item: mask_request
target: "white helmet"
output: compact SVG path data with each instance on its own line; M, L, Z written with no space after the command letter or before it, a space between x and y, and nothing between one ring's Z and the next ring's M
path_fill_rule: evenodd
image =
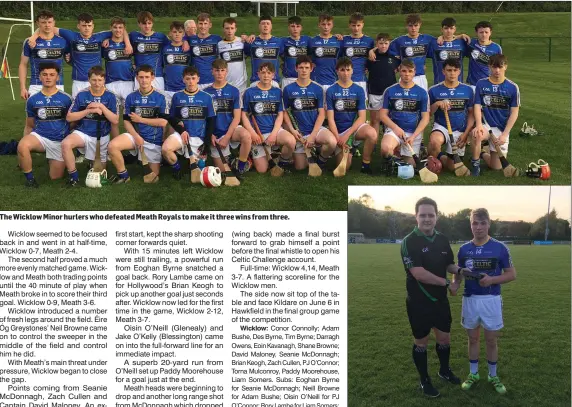
M207 166L202 169L201 174L200 181L202 185L208 188L219 187L222 183L222 179L221 172L219 168L214 166Z

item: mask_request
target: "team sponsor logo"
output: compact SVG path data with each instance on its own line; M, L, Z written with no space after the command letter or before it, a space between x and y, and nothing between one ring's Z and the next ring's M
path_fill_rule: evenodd
M117 59L117 55L116 51L112 50L108 52L108 57L110 60L114 60Z
M439 58L443 61L447 59L448 57L448 52L446 51L441 51L439 54Z
M405 52L406 56L410 56L409 57L414 55L413 48L411 47L406 47Z
M40 108L37 114L40 119L46 119L47 117L47 113L45 108Z
M199 46L194 46L192 50L193 54L196 56L200 56L201 54L201 50Z
M137 115L141 115L142 111L142 109L138 107L136 109L135 107L135 112Z
M261 48L257 48L255 51L255 56L259 58L262 58L264 55L264 50Z
M295 99L293 104L295 109L300 110L302 110L303 106L302 104L302 100L297 98L298 99Z
M472 259L466 259L465 263L465 267L471 269L471 271L474 267L474 264Z
M189 116L189 109L187 107L183 107L182 109L181 107L181 117L184 118L188 118Z
M351 57L354 55L354 48L350 47L346 49L346 56Z
M166 56L166 60L168 64L173 64L174 60L174 55L170 54Z
M289 56L293 57L297 56L297 48L295 47L289 47L287 51Z
M423 253L425 253L429 252L429 247L424 247L422 250Z
M335 109L339 111L343 111L345 106L344 104L344 100L337 100L335 103Z
M491 97L488 95L487 95L483 97L483 102L486 104L484 105L490 106L491 104Z
M404 105L403 100L400 99L395 102L395 109L398 110L403 110Z
M46 50L42 49L43 50L39 50L37 54L39 58L45 59L46 57L47 59L47 55L48 55Z
M260 102L257 102L254 107L254 111L259 114L263 113L264 111L264 104Z
M84 51L86 50L86 46L83 44L79 43L76 45L76 49L79 51Z
M137 45L137 49L139 53L144 53L146 51L145 46L145 44L144 43L140 43Z
M317 47L319 48L316 48L315 52L316 56L321 57L324 55L324 49L321 47Z
M213 107L215 111L215 113L217 112L218 108L218 102L215 100L213 100Z
M231 57L229 52L223 52L222 54L222 58L226 61L230 61Z
M471 57L476 60L477 59L479 58L480 52L477 50L473 50L471 53Z

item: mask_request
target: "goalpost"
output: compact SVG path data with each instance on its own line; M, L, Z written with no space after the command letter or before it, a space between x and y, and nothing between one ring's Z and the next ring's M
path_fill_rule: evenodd
M6 76L2 75L2 78L8 79L10 83L11 91L13 99L15 101L15 97L13 83L13 79L18 79L18 76L12 76L8 59L8 52L11 38L14 28L20 26L30 26L32 35L34 32L34 8L33 1L30 1L30 19L25 19L4 17L0 17L0 21L4 21L17 22L17 23L11 25L8 35L6 43L3 49L4 51L2 57L1 68L3 72L5 67Z

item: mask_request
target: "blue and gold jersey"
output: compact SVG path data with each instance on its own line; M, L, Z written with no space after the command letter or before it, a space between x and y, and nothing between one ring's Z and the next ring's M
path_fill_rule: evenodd
M419 34L418 38L412 38L407 35L400 36L392 41L389 48L389 54L398 57L402 60L409 59L413 61L416 69L415 74L416 76L425 75L425 63L430 44L434 38L433 36L425 34Z
M26 107L27 117L34 118L34 126L33 131L41 136L53 141L61 142L69 133L69 124L66 119L67 114L72 102L71 96L63 92L59 91L52 95L46 95L42 92L38 92L29 98L26 103Z
M117 114L117 100L116 95L106 89L103 94L99 96L93 95L89 87L79 92L74 100L70 110L70 112L77 112L85 110L90 103L95 102L103 104L113 113ZM78 121L76 129L92 137L97 137L98 130L100 132L100 136L103 137L109 134L111 129L111 125L104 115L100 115L91 113Z
M244 47L244 51L251 59L252 72L250 79L251 83L259 80L257 73L258 71L258 67L264 62L270 62L274 64L275 68L275 74L273 80L278 81L280 80L279 73L279 56L283 54L284 50L284 46L283 39L278 37L273 36L267 40L261 39L258 35L251 44L245 43Z
M192 64L195 65L199 72L200 79L198 84L206 84L214 82L214 78L212 75L212 64L218 57L218 43L223 39L218 35L214 35L212 34L205 38L201 38L196 35L189 37L188 41L191 48L192 58Z
M73 67L72 72L72 80L88 82L88 72L91 67L101 65L102 49L101 45L103 41L112 37L111 31L107 31L94 33L87 39L82 37L80 33L61 28L59 31L60 36L67 40L70 46L71 52L71 59Z
M504 131L510 115L511 107L520 107L520 94L518 86L513 82L506 78L501 84L495 84L487 78L478 81L476 86L474 104L481 105L482 111L482 115L488 124L492 127L496 127Z
M390 119L406 132L413 133L421 119L421 112L429 112L429 102L428 94L424 89L417 85L407 88L402 87L400 82L387 88L383 95L383 100L382 109L388 109Z
M454 88L449 88L443 82L433 86L429 90L429 96L430 104L443 100L448 100L452 106L448 112L452 130L457 131L464 132L467 125L469 111L468 109L473 107L474 94L472 88L466 84L460 83ZM447 128L444 112L440 108L434 113L435 122L444 127Z
M452 41L444 41L442 45L438 45L437 40L433 39L430 44L428 53L428 57L432 59L433 65L433 73L434 79L433 83L436 84L445 80L443 72L443 64L446 59L453 59L460 60L461 66L458 79L461 83L463 79L463 57L467 56L468 47L465 41L461 39L457 39Z
M185 68L190 65L191 57L189 52L184 52L182 46L176 46L169 44L164 46L162 55L163 59L164 72L165 90L170 91L180 91L184 89L185 85L182 74Z
M215 129L213 134L218 138L224 136L229 128L234 118L234 109L240 109L240 93L238 89L227 82L223 88L215 88L214 85L203 90L210 95L211 95L213 102L216 115Z
M320 85L332 85L338 80L335 68L338 59L341 55L342 41L340 41L335 37L323 38L318 35L310 40L309 51L315 66L311 78Z
M347 88L343 87L337 82L326 90L326 102L327 110L334 110L334 120L339 134L350 128L358 116L360 110L366 111L365 102L365 92L361 87L353 83Z
M130 32L129 37L134 53L134 58L135 66L138 67L142 65L149 65L153 67L155 72L154 73L156 77L163 77L162 48L170 43L169 39L165 34L158 32L153 32L151 35L147 36L139 32Z
M150 93L143 95L140 91L136 91L127 96L125 103L125 115L135 113L145 118L157 118L168 113L165 95L153 89ZM138 133L145 141L159 146L162 144L163 132L163 127L155 127L140 123L132 123Z
M297 81L285 87L283 94L284 109L290 109L298 125L300 133L305 136L310 134L315 126L320 109L324 108L323 99L323 90L321 86L314 82L305 87L300 86Z
M297 78L296 65L297 56L308 55L308 49L310 40L309 36L302 35L299 39L296 40L290 37L286 37L282 39L284 46L283 57L282 74L284 78Z
M125 53L125 42L115 42L110 39L108 48L102 48L102 53L105 63L106 79L106 83L109 83L119 81L134 81L134 76L132 60L132 56Z
M493 42L487 45L480 45L477 39L472 39L468 46L468 51L469 61L467 81L468 84L475 85L481 79L487 78L489 75L489 69L488 64L490 56L498 54L502 54L502 48L497 44Z
M42 85L42 84L39 78L39 66L41 63L52 62L57 64L60 69L59 78L57 84L62 86L64 74L62 61L65 53L69 51L69 45L64 38L57 36L53 36L51 39L47 40L40 37L36 40L36 46L32 49L28 44L28 40L26 39L23 46L23 55L29 58L31 74L30 85Z
M352 80L356 82L363 82L367 81L366 72L366 67L369 51L375 47L374 40L370 37L363 35L359 38L356 38L349 36L344 36L341 55L349 58L352 60L353 68Z
M282 98L282 93L280 89L273 87L268 90L261 90L257 85L256 87L248 88L243 95L243 106L242 110L254 116L261 132L263 134L271 133L278 114L283 111Z
M206 119L216 115L211 95L203 91L199 91L192 93L184 90L174 94L171 102L170 113L171 117L183 122L185 130L192 137L198 137L204 140L206 131Z

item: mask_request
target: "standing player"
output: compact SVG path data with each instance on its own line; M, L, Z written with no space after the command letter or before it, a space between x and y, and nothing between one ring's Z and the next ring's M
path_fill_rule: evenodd
M439 377L453 384L460 384L460 380L451 370L449 365L450 353L450 331L452 319L447 294L447 287L454 296L459 286L458 281L451 284L447 277L447 273L460 275L463 270L454 263L454 256L448 239L435 229L438 211L436 202L429 198L425 197L418 200L415 206L415 213L417 224L413 231L404 238L401 245L401 255L406 274L406 284L407 294L406 305L408 317L414 339L412 354L414 363L420 376L420 384L424 395L428 397L437 397L441 394L432 384L427 367L427 349L430 333L433 328L436 341L435 349L440 363Z
M134 88L133 69L132 59L130 53L127 53L127 47L124 40L125 30L125 20L119 17L115 17L111 19L111 28L112 36L107 48L102 48L103 58L105 62L106 88L114 93L119 99L123 106L128 95L133 92ZM114 134L112 129L112 137L119 134Z
M463 67L462 58L468 54L468 50L466 42L461 38L455 38L456 24L456 19L448 17L443 20L441 24L441 29L443 42L442 45L438 45L437 39L433 39L430 44L428 52L428 57L432 59L433 63L433 70L434 80L433 82L435 85L445 80L443 72L444 61L448 59L455 59L460 61L460 72L458 80L462 82L463 76Z
M489 57L489 66L490 76L477 82L475 93L474 108L476 126L473 132L473 143L472 175L480 175L479 158L481 154L481 141L489 139L489 129L496 138L497 143L490 143L490 153L483 153L482 157L490 168L498 170L503 169L496 149L500 147L504 154L508 156L508 149L510 132L518 117L520 102L520 94L518 86L505 76L507 68L507 58L502 53Z
M320 167L324 168L327 160L335 150L337 140L331 132L323 126L326 115L323 100L323 89L310 79L313 66L311 58L306 55L300 55L296 61L296 70L298 77L295 82L286 86L283 93L284 110L291 109L292 114L298 126L298 130L295 129L288 114L284 114L284 124L286 129L298 138L294 155L294 163L297 171L305 168L309 165L304 150L304 146L310 148L316 145L321 146L317 162ZM300 138L304 140L305 145L300 142Z
M213 100L216 114L216 121L212 139L211 156L218 167L224 172L224 165L220 157L216 148L214 148L214 143L219 145L223 154L227 157L230 156L230 152L229 143L234 149L240 143L239 158L237 168L240 174L245 172L252 141L250 135L240 124L241 116L240 93L238 89L227 82L228 64L223 59L218 59L213 62L212 70L212 74L215 80L212 86L205 89L205 92L211 95Z
M384 91L380 117L386 129L381 144L381 154L384 160L382 167L387 169L391 165L392 155L395 148L401 145L401 156L411 165L416 166L410 151L403 143L407 143L411 145L418 156L422 140L422 134L430 119L428 94L423 88L414 83L415 72L416 68L414 62L408 59L403 59L399 67L400 82L389 87Z
M234 18L225 18L223 21L223 31L224 39L219 42L217 46L220 58L227 62L228 66L227 71L228 72L226 80L233 86L239 89L241 98L247 87L247 74L245 58L246 58L245 49L245 44L241 38L236 37L237 23Z
M171 165L175 179L182 179L181 169L175 151L188 158L192 155L198 156L202 150L205 142L210 142L215 128L215 111L212 98L209 94L199 89L200 79L198 69L193 66L184 68L183 77L186 87L183 91L174 93L169 113L170 118L169 122L175 131L165 141L162 148L162 154L166 161Z
M366 123L365 93L363 88L352 82L353 69L351 60L345 56L337 61L336 70L339 80L327 89L326 94L327 117L330 130L336 138L338 147L336 148L337 164L341 161L343 154L342 148L353 134L355 138L353 145L354 147L365 141L363 153L361 172L372 175L370 165L372 153L377 141L377 136L374 129ZM351 166L351 153L347 162L347 169Z
M319 35L311 39L309 46L311 56L315 65L312 75L312 80L316 82L323 87L325 93L329 87L333 85L337 80L336 64L338 59L341 55L341 50L343 42L336 37L332 35L333 24L333 17L327 14L321 14L318 19Z
M443 61L442 75L444 75L444 81L429 88L430 113L435 115L434 125L430 135L429 154L440 159L444 167L452 171L454 170L454 162L441 152L441 145L446 144L447 154L452 154L452 148L445 118L444 111L448 110L454 141L457 145L459 157L463 157L468 136L474 125L473 104L474 95L471 87L460 82L461 60L454 58Z
M310 36L302 35L302 19L296 15L288 18L288 29L290 36L283 38L284 47L282 71L283 76L282 83L282 89L284 90L286 86L296 81L298 76L297 69L297 57L308 55L308 49L310 40Z
M474 28L478 38L472 39L471 38L468 46L470 54L468 70L467 83L473 86L477 84L478 80L486 78L489 76L489 58L494 55L498 54L502 54L502 48L497 44L491 41L490 39L492 32L492 23L485 21L480 21Z
M470 373L466 381L462 385L462 390L469 390L480 378L478 368L478 362L480 350L480 326L483 326L486 343L486 353L488 364L488 382L492 384L498 393L506 394L506 387L501 383L497 373L498 349L497 340L499 332L504 327L502 310L501 285L516 279L516 271L509 250L505 244L489 236L490 220L488 211L483 208L472 210L470 218L473 240L460 247L458 254L458 261L460 266L469 269L474 274L479 274L480 278L466 276L462 305L462 326L467 330L468 338L468 352L470 367Z
M52 62L57 65L59 74L57 76L57 89L64 91L63 74L63 70L62 63L64 54L69 46L65 39L55 34L55 16L49 11L43 10L36 16L36 23L39 28L39 35L35 42L35 47L30 47L29 39L25 40L19 66L20 97L25 100L39 92L43 87L40 75L39 64L44 63ZM26 88L27 69L29 60L31 75L30 84L29 88Z
M73 149L78 148L85 149L85 158L94 161L98 135L99 137L101 161L105 167L107 159L107 149L110 138L111 125L117 125L119 121L117 101L115 94L105 88L105 73L102 67L95 66L89 69L88 75L90 86L78 92L67 115L67 122L77 122L74 131L63 140L61 145L63 158L69 174L68 187L75 187L79 185L79 174L76 168Z
M245 43L245 52L251 59L252 73L250 79L251 87L257 86L259 68L261 64L268 62L274 65L274 74L272 86L280 88L279 84L280 80L278 71L279 69L279 56L283 54L284 50L284 44L283 39L272 35L272 17L266 15L259 18L259 34L252 43Z
M186 67L190 65L191 59L190 53L183 50L184 24L175 20L170 26L170 32L171 42L163 47L162 54L164 70L165 88L164 92L169 103L174 94L179 91L185 89L185 84L183 81L183 72Z
M351 59L353 66L353 70L352 81L362 88L367 99L367 87L366 66L369 52L376 47L372 38L363 34L364 20L363 14L359 13L354 13L350 16L349 23L349 27L351 31L351 35L343 36L342 55Z
M31 152L45 152L49 163L49 175L52 180L63 177L65 167L61 150L61 142L69 132L69 124L66 120L66 115L72 103L71 97L57 88L57 84L59 79L60 67L56 62L45 62L36 67L38 77L42 84L41 90L27 99L26 106L27 114L25 136L18 142L18 163L26 178L26 187L38 188L38 184L33 176Z
M396 83L396 73L400 61L388 53L389 46L391 41L390 35L386 33L379 33L376 38L375 61L368 60L366 66L368 73L368 96L370 115L370 124L379 136L380 127L380 110L382 106L383 94L388 87Z
M133 155L140 155L141 150L145 152L151 168L155 174L159 174L161 159L161 148L163 137L163 130L167 123L167 105L165 95L153 88L155 67L143 65L136 69L136 79L139 85L139 89L128 96L125 104L124 125L127 131L109 142L108 152L112 162L118 173L109 181L114 184L121 184L129 182L130 178L121 151L130 150Z
M283 118L282 91L277 87L271 86L275 75L275 65L271 62L262 62L258 67L258 74L259 82L253 87L248 88L243 96L242 119L243 126L249 133L253 144L252 149L253 160L256 170L260 173L266 172L268 168L268 162L265 151L265 145L270 147L275 146L279 147L281 152L278 164L281 168L285 168L289 163L296 144L294 136L282 127ZM255 128L254 121L256 121L260 134Z
M197 18L198 24L198 34L187 39L192 51L193 59L192 64L197 67L200 79L199 85L199 89L202 90L212 85L214 81L212 74L212 64L218 57L217 45L223 39L218 35L209 33L212 23L209 13L200 13Z

